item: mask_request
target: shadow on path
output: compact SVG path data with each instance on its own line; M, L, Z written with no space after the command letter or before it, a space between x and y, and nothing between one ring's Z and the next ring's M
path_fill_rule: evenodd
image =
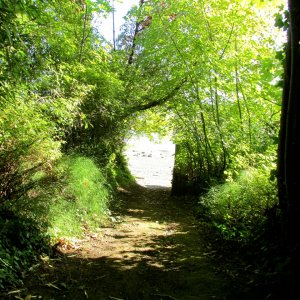
M143 187L136 185L127 190L120 191L119 196L122 206L111 216L114 221L110 226L101 229L100 234L92 234L73 249L65 249L62 254L55 260L50 260L41 268L32 273L27 282L27 290L23 292L42 299L163 299L227 299L228 284L223 276L215 273L213 263L208 259L201 232L189 210L180 203L176 203L170 198L168 189L160 187Z

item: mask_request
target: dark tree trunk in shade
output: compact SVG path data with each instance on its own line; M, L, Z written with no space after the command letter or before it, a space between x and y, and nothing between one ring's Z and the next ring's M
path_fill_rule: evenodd
M288 43L286 51L286 57L285 76L283 96L280 134L278 154L278 181L280 205L283 212L285 226L284 231L286 235L285 238L289 245L295 246L299 243L300 213L300 122L300 112L299 108L300 102L300 15L300 0L289 0L289 12L290 18L289 22Z

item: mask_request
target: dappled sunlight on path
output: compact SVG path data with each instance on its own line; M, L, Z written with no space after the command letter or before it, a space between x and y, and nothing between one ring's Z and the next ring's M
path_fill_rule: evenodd
M228 283L224 276L216 272L217 268L209 259L209 248L206 244L198 224L194 218L190 208L184 201L170 197L170 184L172 165L174 160L171 148L162 154L162 149L159 145L154 153L152 148L147 149L152 152L148 162L143 154L144 150L130 150L133 157L129 165L135 175L141 174L138 183L126 188L119 188L117 199L118 206L113 211L110 217L110 221L96 232L86 232L85 238L67 246L63 244L58 248L61 252L57 258L49 260L45 265L37 267L28 279L26 293L42 299L70 299L74 300L83 299L116 299L120 300L151 299L180 299L184 300L195 299L203 300L220 299L228 299ZM167 170L162 177L154 176L159 169L167 166ZM150 163L150 158L154 158L154 162Z
M30 291L34 295L41 296L45 299L164 299L226 299L227 284L225 279L217 272L207 256L207 249L192 215L183 204L174 202L169 195L169 189L150 189L136 185L127 190L121 190L118 195L122 206L111 215L112 222L97 233L91 234L84 240L67 249L61 249L64 254L57 259L50 262L51 267L45 268L40 276L31 281ZM59 290L48 285L48 283L53 283Z

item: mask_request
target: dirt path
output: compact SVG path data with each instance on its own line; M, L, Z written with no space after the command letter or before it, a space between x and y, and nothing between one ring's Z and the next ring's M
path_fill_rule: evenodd
M101 229L98 234L91 234L83 241L76 243L68 248L67 245L62 244L63 255L54 260L49 260L42 269L33 271L23 295L33 295L38 299L130 299L226 299L227 288L226 281L221 275L217 275L211 262L207 256L207 250L198 227L193 217L187 208L175 202L170 198L168 189L149 189L137 185L127 190L122 190L119 195L122 205L112 216L112 225Z
M216 299L229 299L227 295L229 284L223 276L215 272L216 268L209 258L211 250L207 246L200 228L193 216L190 208L170 197L170 185L172 169L174 158L174 145L167 143L159 145L152 144L144 140L136 140L126 153L132 173L136 176L138 184L134 185L126 190L121 189L118 196L120 205L112 214L110 224L106 227L99 228L98 233L87 233L86 239L69 244L62 239L59 249L63 252L55 259L46 259L44 264L36 266L28 277L26 288L17 294L12 294L10 299L16 299L13 297L20 294L20 299L43 299L47 300L68 299L72 300L91 299L99 300L114 299L134 300L143 299L197 299L201 300Z

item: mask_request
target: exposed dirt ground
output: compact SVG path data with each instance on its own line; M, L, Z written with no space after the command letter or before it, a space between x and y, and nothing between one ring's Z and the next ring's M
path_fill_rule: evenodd
M158 188L147 188L136 185L127 190L121 190L119 195L122 205L112 216L113 221L110 226L101 229L99 233L91 234L84 240L68 246L62 243L61 249L63 254L56 259L48 261L43 268L32 272L22 295L31 295L41 299L202 299L227 299L226 295L229 289L228 284L223 276L216 273L216 269L210 260L208 250L202 237L201 232L188 208L170 198L168 189Z
M184 203L170 197L170 185L174 148L170 143L165 147L158 146L150 147L150 143L140 143L127 150L130 170L137 178L138 184L134 185L127 189L120 189L118 197L120 206L113 211L109 225L102 227L95 233L88 233L85 239L68 243L62 240L58 248L62 253L54 259L47 259L43 265L37 265L28 276L24 290L8 295L9 300L18 296L22 299L69 299L73 300L86 299L185 299L197 299L201 300L212 299L228 299L230 285L225 277L217 271L218 267L209 258L212 251L207 245L199 226L194 218L190 207Z

